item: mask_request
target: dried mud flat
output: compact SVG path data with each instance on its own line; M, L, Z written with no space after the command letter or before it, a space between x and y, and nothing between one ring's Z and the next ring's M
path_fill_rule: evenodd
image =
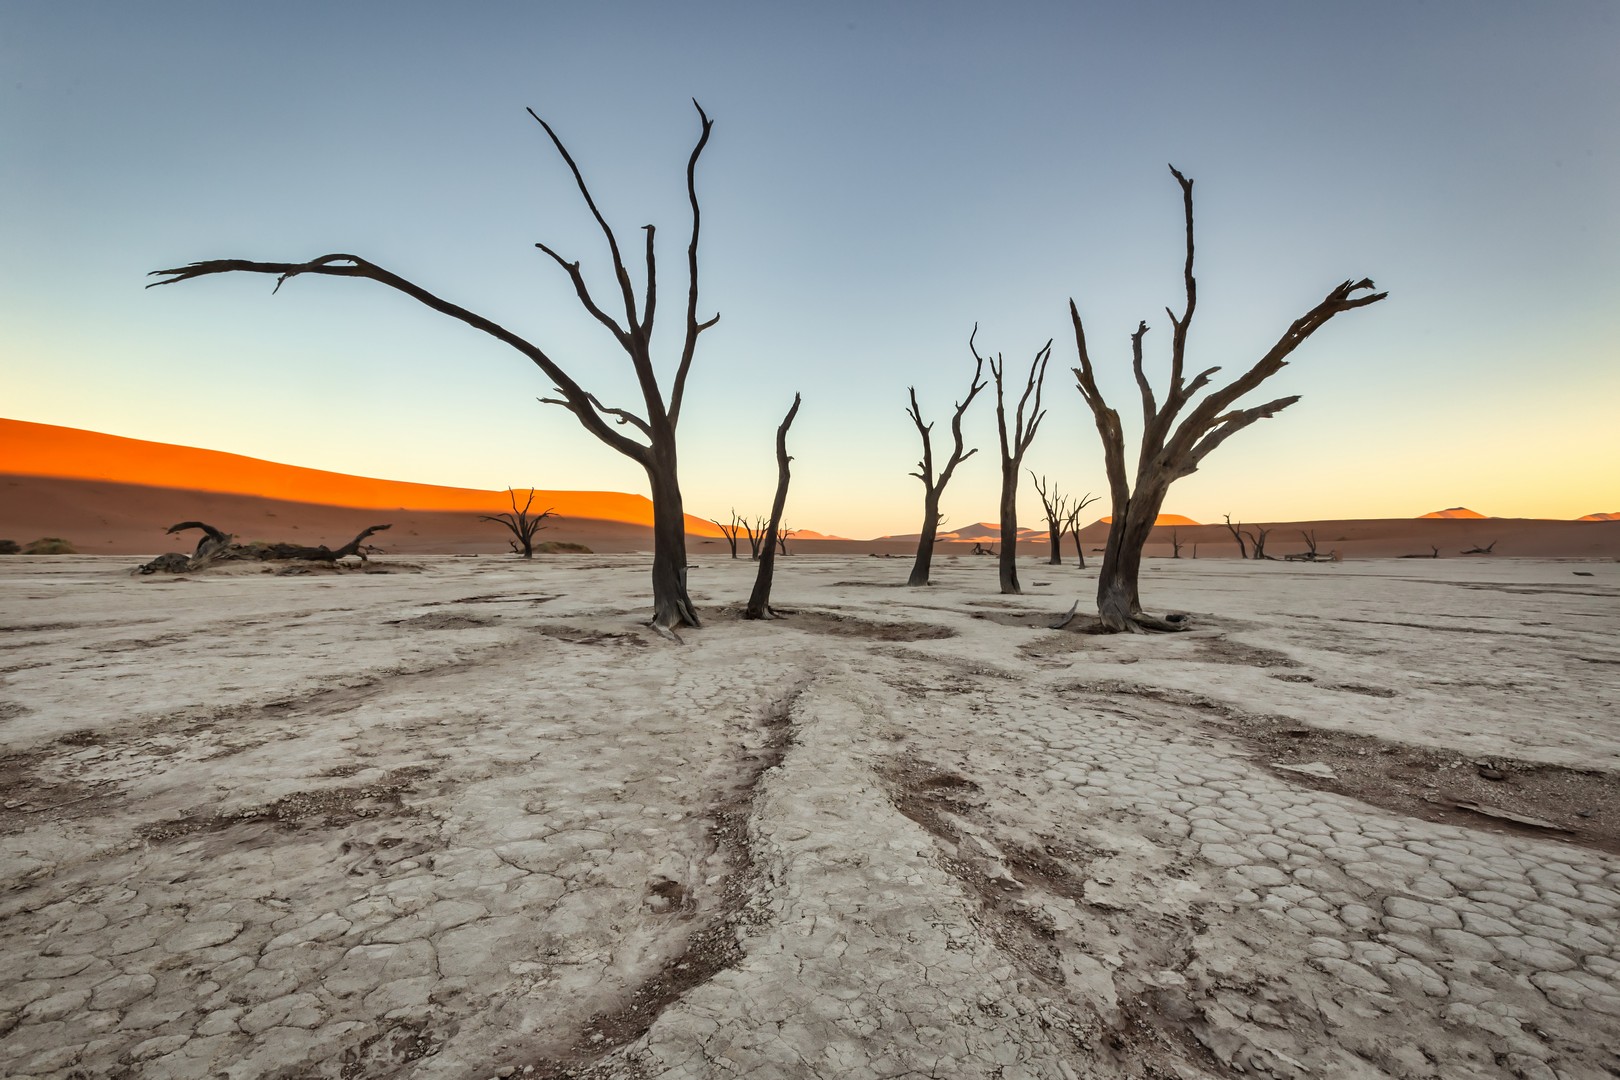
M990 560L945 559L927 591L892 587L903 562L799 556L778 562L777 603L799 614L765 625L727 614L749 592L751 563L704 559L691 578L711 623L675 648L640 628L646 561L617 555L585 561L426 557L376 573L129 578L126 559L66 558L0 560L0 1074L12 1077L1006 1077L1606 1077L1620 1066L1620 565L1547 561L1355 562L1334 566L1154 561L1143 582L1153 604L1193 613L1196 630L1171 637L1109 637L1043 626L1091 587L1093 571L1025 564L1026 596L996 597Z

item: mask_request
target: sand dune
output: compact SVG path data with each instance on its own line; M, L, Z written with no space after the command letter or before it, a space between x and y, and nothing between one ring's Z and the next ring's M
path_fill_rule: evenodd
M0 420L0 537L24 543L46 536L64 537L83 553L148 556L191 547L191 539L164 536L167 527L183 520L203 520L245 539L337 545L371 524L392 524L380 546L392 553L492 554L508 551L507 533L478 517L508 509L506 493L374 479L279 464L234 455L13 420ZM1245 524L1245 529L1270 529L1267 551L1278 556L1306 549L1303 534L1314 532L1320 551L1338 550L1347 557L1458 556L1465 548L1495 544L1495 556L1620 558L1620 515L1592 515L1579 521L1489 518L1455 507L1416 519L1377 519ZM651 550L651 501L621 492L537 491L536 507L554 507L558 513L540 539L581 543L600 553ZM1172 531L1182 544L1181 558L1234 558L1239 550L1224 525L1199 525L1183 515L1162 515L1146 552L1152 558L1172 555ZM918 540L915 533L859 541L805 529L789 540L789 551L910 556ZM976 542L1000 542L999 525L981 521L943 534L939 551L958 554ZM714 524L688 514L689 551L696 558L730 553ZM1037 559L1047 550L1046 529L1021 529L1019 550ZM1081 545L1094 554L1107 539L1107 517L1081 530ZM1072 538L1064 537L1064 560L1073 560Z
M1424 519L1484 519L1488 516L1463 507L1454 507L1445 510L1435 511L1420 516Z

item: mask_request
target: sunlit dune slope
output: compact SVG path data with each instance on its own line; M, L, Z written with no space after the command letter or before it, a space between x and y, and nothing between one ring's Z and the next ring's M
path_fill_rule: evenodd
M1486 519L1485 515L1463 507L1454 507L1448 509L1432 512L1422 515L1420 519Z
M1201 524L1185 516L1176 514L1159 514L1154 521L1156 526L1194 527ZM1100 518L1098 523L1107 525L1112 523L1112 516L1105 516Z
M360 509L492 513L509 509L507 493L376 479L270 462L241 455L128 438L45 424L0 418L0 473L76 480L105 481L159 488L244 495L309 504ZM651 501L643 496L616 492L536 490L534 509L553 508L560 515L650 526L653 520ZM687 533L703 536L719 536L714 524L687 514Z
M1620 521L1620 512L1600 513L1602 512L1585 515L1576 520L1583 521Z

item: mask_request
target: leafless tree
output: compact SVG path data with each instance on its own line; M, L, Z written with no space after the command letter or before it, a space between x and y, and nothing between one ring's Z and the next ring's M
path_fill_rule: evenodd
M752 560L759 560L761 552L760 547L766 533L767 519L763 517L757 517L751 521L746 519L740 519L740 525L750 544Z
M1079 497L1068 511L1064 525L1070 533L1075 547L1078 568L1086 569L1085 555L1080 534L1081 530L1080 517L1083 510L1088 506L1097 501L1099 497L1088 492L1084 495Z
M1176 529L1171 531L1171 540L1173 551L1172 559L1180 559L1182 543L1179 538L1179 533Z
M1235 524L1231 520L1229 514L1224 516L1225 526L1235 539L1240 549L1240 559L1248 560L1249 556L1246 539L1246 535L1242 530L1242 525L1241 521Z
M786 440L788 432L800 406L801 396L796 393L794 401L778 429L776 440L776 454L779 472L778 483L773 501L771 516L766 530L754 587L744 613L745 619L771 619L777 617L769 602L773 579L775 553L777 544L780 539L782 554L786 554L786 535L778 533L789 487L791 458L787 452Z
M1184 278L1186 305L1179 318L1167 308L1172 330L1170 380L1161 406L1143 368L1142 341L1149 327L1143 321L1131 337L1133 369L1141 398L1144 425L1134 481L1127 474L1123 428L1118 413L1108 405L1098 388L1079 310L1071 298L1070 309L1080 366L1073 369L1081 394L1091 410L1103 445L1112 504L1112 523L1096 596L1102 626L1111 631L1185 629L1185 619L1161 619L1143 613L1137 584L1143 550L1172 482L1195 471L1209 453L1238 431L1297 402L1295 395L1236 410L1235 403L1282 369L1293 351L1337 314L1381 301L1388 294L1373 292L1371 280L1345 281L1333 288L1320 303L1292 323L1273 346L1242 376L1193 403L1219 368L1210 367L1188 380L1185 374L1186 341L1195 310L1193 183L1172 166L1170 170L1182 189L1186 235Z
M643 414L608 406L572 378L546 351L502 326L365 259L350 254L329 254L301 263L260 262L238 259L216 259L153 272L161 286L219 273L244 272L276 275L278 288L292 277L308 274L369 279L396 290L428 307L508 344L529 359L552 381L560 397L541 400L567 408L594 437L642 466L648 477L654 510L653 627L673 638L678 627L701 625L688 593L683 504L678 480L677 427L699 335L717 323L718 317L698 319L698 250L700 214L695 182L696 165L710 135L712 122L695 101L702 129L686 165L686 183L691 211L691 233L687 250L688 286L683 343L667 397L659 383L651 352L656 300L655 226L645 225L645 296L639 304L617 237L596 204L578 166L552 127L530 109L529 114L539 123L570 170L579 192L605 237L623 307L623 324L606 311L590 292L578 261L569 261L542 242L534 245L565 270L584 309L610 333L631 362L644 404Z
M1463 550L1459 553L1466 555L1488 555L1493 554L1494 545L1498 541L1494 540L1488 546L1482 547L1477 545L1469 549Z
M1016 568L1017 526L1017 490L1022 460L1033 440L1046 413L1041 406L1041 395L1052 343L1050 339L1036 354L1032 361L1025 388L1018 402L1012 428L1008 428L1004 378L1005 363L1000 353L989 363L996 390L996 406L1002 473L1000 509L1001 551L999 557L1000 592L1004 594L1021 594ZM970 346L977 362L984 363L970 335Z
M520 509L516 504L515 489L508 488L511 512L480 516L480 520L503 524L513 533L514 539L510 542L513 552L525 559L532 559L534 534L545 527L541 524L547 518L556 516L552 507L538 514L530 513L535 496L534 488L529 489L525 505Z
M976 365L967 396L956 404L951 423L952 450L944 465L936 474L931 439L932 422L923 423L914 386L908 388L910 404L907 413L920 433L924 454L918 464L918 471L913 473L925 486L924 517L916 556L907 585L914 587L926 586L929 582L933 552L943 518L939 510L941 497L957 466L978 451L976 447L964 450L962 419L973 400L986 385L981 377L983 362L975 353Z
M1257 560L1270 560L1274 558L1265 553L1265 546L1270 529L1254 526L1253 531L1249 534L1253 550L1252 559Z
M1062 565L1060 545L1067 511L1068 498L1060 494L1055 484L1050 484L1045 477L1037 475L1033 470L1029 471L1043 508L1045 521L1049 532L1049 565Z
M729 526L716 519L710 519L720 530L728 543L732 560L738 558L738 533L742 522L733 507Z
M788 547L788 540L800 530L784 527L778 529L776 541L779 554L786 556L790 554Z

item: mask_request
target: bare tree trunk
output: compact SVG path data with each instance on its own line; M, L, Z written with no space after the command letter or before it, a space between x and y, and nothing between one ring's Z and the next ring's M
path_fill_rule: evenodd
M999 512L1001 544L998 565L999 586L1001 594L1021 594L1021 588L1017 573L1016 554L1018 539L1017 504L1018 466L1015 461L1004 461Z
M664 635L680 641L676 628L684 626L699 627L701 622L688 594L685 519L682 497L677 479L675 449L671 440L666 456L659 456L656 450L647 470L654 509L654 558L652 574L654 615L651 625Z
M786 442L787 434L800 406L801 396L796 393L794 401L777 431L776 448L779 477L753 590L744 613L744 619L772 619L778 617L770 606L769 599L772 586L779 527L785 507L790 479L790 463L792 459L787 453ZM781 538L784 554L786 536Z
M925 586L929 584L932 558L937 539L940 516L938 507L939 497L937 490L930 487L925 495L924 520L920 535L918 549L907 585L913 587Z

